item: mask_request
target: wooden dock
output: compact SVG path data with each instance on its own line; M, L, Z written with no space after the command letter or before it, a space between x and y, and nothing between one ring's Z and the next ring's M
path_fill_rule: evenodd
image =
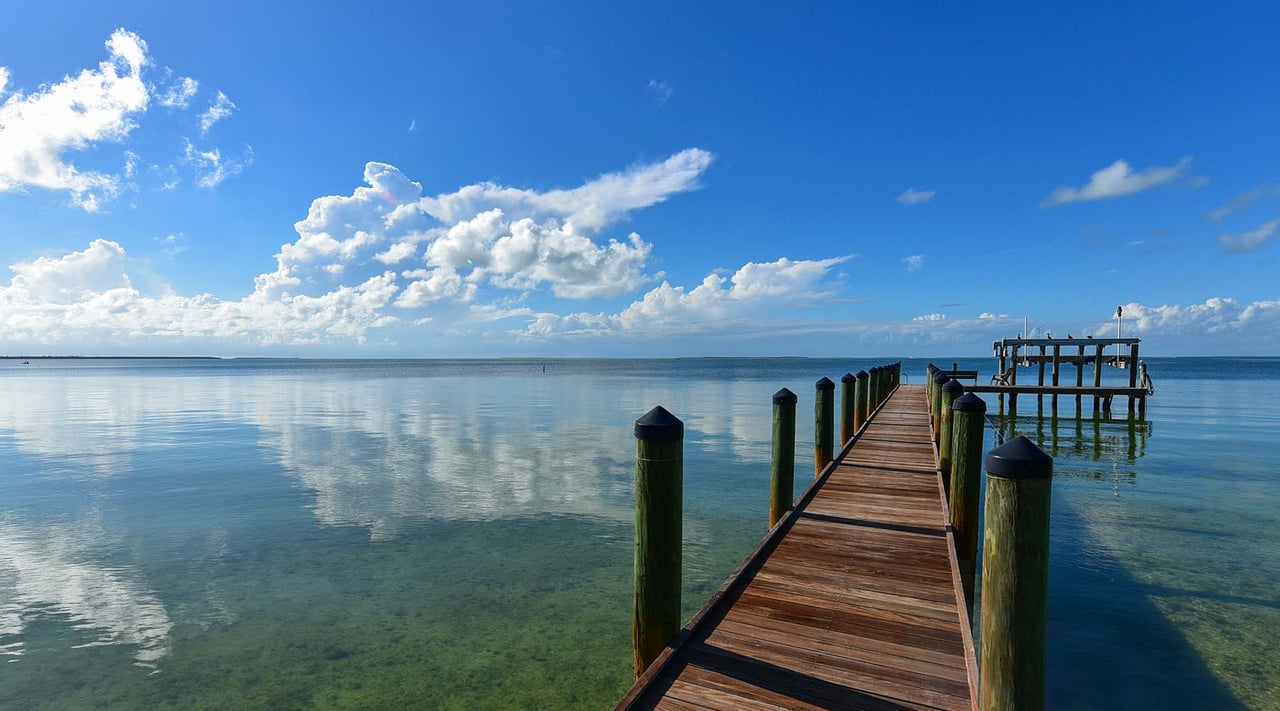
M930 416L924 386L903 386L897 389L745 561L649 667L619 705L619 709L976 709L978 682L970 626L930 430Z

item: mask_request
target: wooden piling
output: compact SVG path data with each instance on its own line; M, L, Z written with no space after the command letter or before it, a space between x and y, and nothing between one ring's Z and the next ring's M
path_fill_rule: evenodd
M1022 711L1045 708L1046 628L1051 491L1053 460L1024 436L1018 436L988 454L984 463L987 473L981 614L980 708L986 711Z
M834 454L834 382L825 376L815 383L815 398L814 415L815 419L814 438L814 474L816 478L833 458Z
M856 429L860 429L866 422L869 416L870 410L870 374L865 370L860 370L855 376L857 381L855 390L857 397L856 408L857 420Z
M1007 368L1006 359L1006 347L1001 343L999 350L999 358L1000 378L1003 380ZM1003 410L1004 400L1004 394L1000 393L998 396L998 401L1001 411Z
M931 403L932 431L935 443L939 442L940 438L940 431L942 407L943 387L949 378L940 370L934 376L934 381L933 395Z
M1045 365L1046 347L1042 344L1039 348L1039 353L1040 357L1038 361L1038 385L1042 387L1044 386L1045 378ZM1043 405L1043 393L1037 395L1039 405Z
M1054 344L1052 348L1052 371L1051 375L1052 381L1052 385L1055 387L1059 386L1060 364L1060 344ZM1058 409L1058 396L1056 393L1051 396L1051 409L1053 416L1057 417Z
M955 379L948 379L946 383L941 386L942 395L940 401L940 423L938 447L938 460L944 491L949 501L950 491L950 477L953 445L952 438L952 404L964 391L964 386Z
M1147 370L1147 366L1144 361L1139 364L1140 374L1139 382L1141 387L1147 388L1149 380ZM1138 404L1138 413L1140 419L1145 419L1147 395L1145 393L1140 396Z
M797 396L787 388L782 388L773 395L772 456L769 519L769 527L772 529L791 507L794 499L794 478L796 417Z
M680 608L682 552L683 422L659 405L635 422L636 453L635 457L636 495L634 557L633 670L637 679L662 651L666 644L677 635L681 626Z
M1094 387L1101 387L1102 370L1104 358L1104 345L1098 345L1094 363L1094 379L1093 383ZM1093 412L1096 417L1099 412L1099 406L1100 398L1096 394L1093 398Z
M986 402L975 393L966 393L952 402L952 422L950 478L950 519L954 532L956 551L966 603L971 613L973 608L979 519L978 507L981 496L981 474Z
M840 428L840 438L838 444L841 447L851 439L856 430L855 421L855 401L856 377L852 374L847 372L841 379L841 396L840 405L841 409Z
M1082 343L1078 348L1078 358L1076 364L1076 387L1083 387L1083 373L1085 357L1085 347ZM1079 394L1075 396L1076 416L1078 418L1082 416L1082 398Z
M1127 366L1129 373L1129 388L1137 387L1139 343L1134 343L1130 345L1130 352ZM1131 395L1128 398L1128 414L1135 414L1135 397Z

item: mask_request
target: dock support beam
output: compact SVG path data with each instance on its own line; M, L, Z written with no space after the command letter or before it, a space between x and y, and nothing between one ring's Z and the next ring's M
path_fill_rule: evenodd
M1045 707L1045 693L1050 514L1053 460L1028 439L1020 435L987 454L985 462L987 473L981 614L980 708L986 711L1034 711Z
M949 473L944 470L944 477L950 475L950 518L954 533L956 553L967 606L972 614L976 566L981 473L986 404L982 398L973 393L966 393L952 403L951 469Z
M825 376L816 382L815 387L814 470L815 479L834 457L834 382Z
M663 407L657 406L635 422L636 453L635 458L636 491L634 567L633 646L633 670L637 679L678 633L681 625L683 450L684 427L682 422Z
M783 388L773 395L772 450L769 526L771 530L791 507L794 498L795 441L797 396L787 388Z

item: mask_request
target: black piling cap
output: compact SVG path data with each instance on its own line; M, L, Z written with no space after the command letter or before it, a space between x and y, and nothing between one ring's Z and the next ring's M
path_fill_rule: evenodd
M790 404L796 404L798 399L795 393L784 387L775 393L772 398L773 404L777 405Z
M852 382L857 378L851 373L848 372L841 377L841 383L850 383Z
M661 406L656 406L643 416L635 421L634 434L637 439L652 441L671 441L683 439L684 429L683 422Z
M861 379L866 379L869 377L869 373L865 370L861 370L856 374L856 378Z
M960 393L964 391L964 386L958 382L955 378L950 379L944 384L942 389L944 393Z
M933 378L933 382L938 385L942 385L946 383L948 379L948 377L940 371L935 374Z
M834 390L834 382L825 376L816 382L815 386L816 390L825 391L829 391Z
M985 414L986 410L986 404L984 400L974 393L967 393L954 400L952 404L953 410L971 413Z
M1053 463L1052 458L1024 436L1019 435L987 454L985 460L985 469L990 475L1008 479L1046 479L1052 477Z

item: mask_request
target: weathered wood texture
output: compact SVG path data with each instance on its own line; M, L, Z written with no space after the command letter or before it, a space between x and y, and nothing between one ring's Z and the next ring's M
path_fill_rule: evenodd
M942 496L924 386L901 386L803 496L796 506L672 642L621 702L618 708L719 709L976 709L977 673L966 610Z

